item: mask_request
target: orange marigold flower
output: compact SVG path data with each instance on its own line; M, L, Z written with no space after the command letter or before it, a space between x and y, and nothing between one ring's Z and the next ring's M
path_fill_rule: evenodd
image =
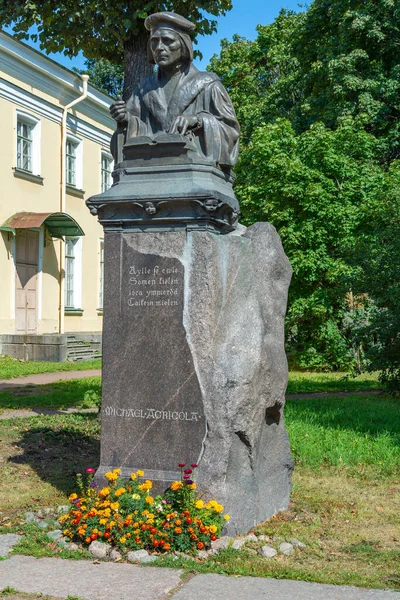
M111 534L109 533L111 532L106 531L104 534L104 538L107 539L109 538Z
M182 523L183 522L179 519L177 519L176 521L175 519L175 524L176 526L180 526Z
M90 544L91 540L91 539L90 537L86 537L85 539L85 543L88 544Z
M144 475L144 471L140 470L138 470L137 469L136 474L139 477L143 477Z
M126 489L122 487L118 489L115 492L115 496L118 497L125 493L126 493Z
M164 546L164 550L168 551L169 549L170 551L171 545L169 543L165 543Z
M213 533L210 537L211 541L213 541L217 540L217 536L214 534Z
M190 537L190 540L193 541L197 539L197 536L194 534L193 533Z
M154 503L154 498L150 496L147 496L145 500L147 503L152 504Z
M174 531L176 534L180 534L182 533L182 529L180 527L176 527L174 530Z
M204 548L204 543L200 541L197 544L197 548L201 550L202 549Z
M182 486L183 485L181 481L176 481L172 483L171 486L170 486L173 491L175 491L179 490Z

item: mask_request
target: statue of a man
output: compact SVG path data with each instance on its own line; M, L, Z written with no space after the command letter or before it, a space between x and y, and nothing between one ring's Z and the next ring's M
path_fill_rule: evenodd
M114 103L110 109L112 117L117 121L119 133L124 132L125 140L139 136L154 136L162 132L187 136L195 146L197 154L225 172L229 172L236 162L238 154L239 126L231 100L216 74L198 71L193 65L193 49L190 34L196 27L182 16L169 12L151 14L145 21L146 28L150 31L149 46L149 61L158 65L157 72L143 81L126 103L122 100ZM116 135L111 146L116 162Z

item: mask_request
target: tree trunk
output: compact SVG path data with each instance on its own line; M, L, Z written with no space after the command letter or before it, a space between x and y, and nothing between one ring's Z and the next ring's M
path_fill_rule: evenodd
M147 31L143 31L125 42L124 47L124 82L123 99L126 101L131 95L134 90L144 78L152 74L154 70L154 66L148 62L147 50L147 46L149 34Z

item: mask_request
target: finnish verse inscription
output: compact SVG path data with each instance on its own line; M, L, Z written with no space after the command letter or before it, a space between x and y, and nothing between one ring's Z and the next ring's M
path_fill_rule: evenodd
M128 291L127 305L131 307L139 308L152 307L156 308L163 307L179 307L178 297L179 293L179 286L183 285L183 267L164 267L159 264L149 267L139 267L133 264L129 268Z

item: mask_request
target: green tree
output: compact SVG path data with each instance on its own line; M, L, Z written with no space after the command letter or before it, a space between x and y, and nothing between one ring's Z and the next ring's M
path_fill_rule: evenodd
M347 369L354 361L349 329L342 323L348 310L346 296L358 271L349 258L356 244L356 234L366 204L380 194L385 174L376 158L381 146L374 136L364 131L350 116L334 132L319 122L300 135L296 133L288 120L280 119L255 129L250 143L243 149L239 164L236 190L242 207L245 224L268 220L276 226L295 274L290 289L287 331L292 362L301 367Z
M400 34L400 3L396 0L314 0L306 12L293 41L294 51L299 63L303 101L297 104L293 121L296 129L305 130L312 122L321 121L333 128L337 126L341 117L350 115L360 119L366 129L385 140L384 157L388 162L400 156L400 109L398 101L400 93L400 63L399 56Z
M166 10L173 10L197 23L197 34L209 34L216 30L216 21L204 15L218 16L231 9L231 0L148 0L144 2L137 0L115 0L111 2L104 0L78 0L74 2L62 0L56 3L52 0L0 0L0 25L12 25L14 33L18 38L39 40L41 49L47 52L64 52L65 56L74 57L82 50L87 59L106 59L115 64L125 64L124 97L129 96L132 90L152 69L147 60L147 45L148 35L144 26L144 20L151 13ZM37 27L37 33L31 33L31 27Z
M82 74L85 73L89 75L91 84L115 99L119 96L122 96L123 90L124 70L122 66L116 65L105 59L96 60L92 59L85 59L85 69L73 69L78 73Z

